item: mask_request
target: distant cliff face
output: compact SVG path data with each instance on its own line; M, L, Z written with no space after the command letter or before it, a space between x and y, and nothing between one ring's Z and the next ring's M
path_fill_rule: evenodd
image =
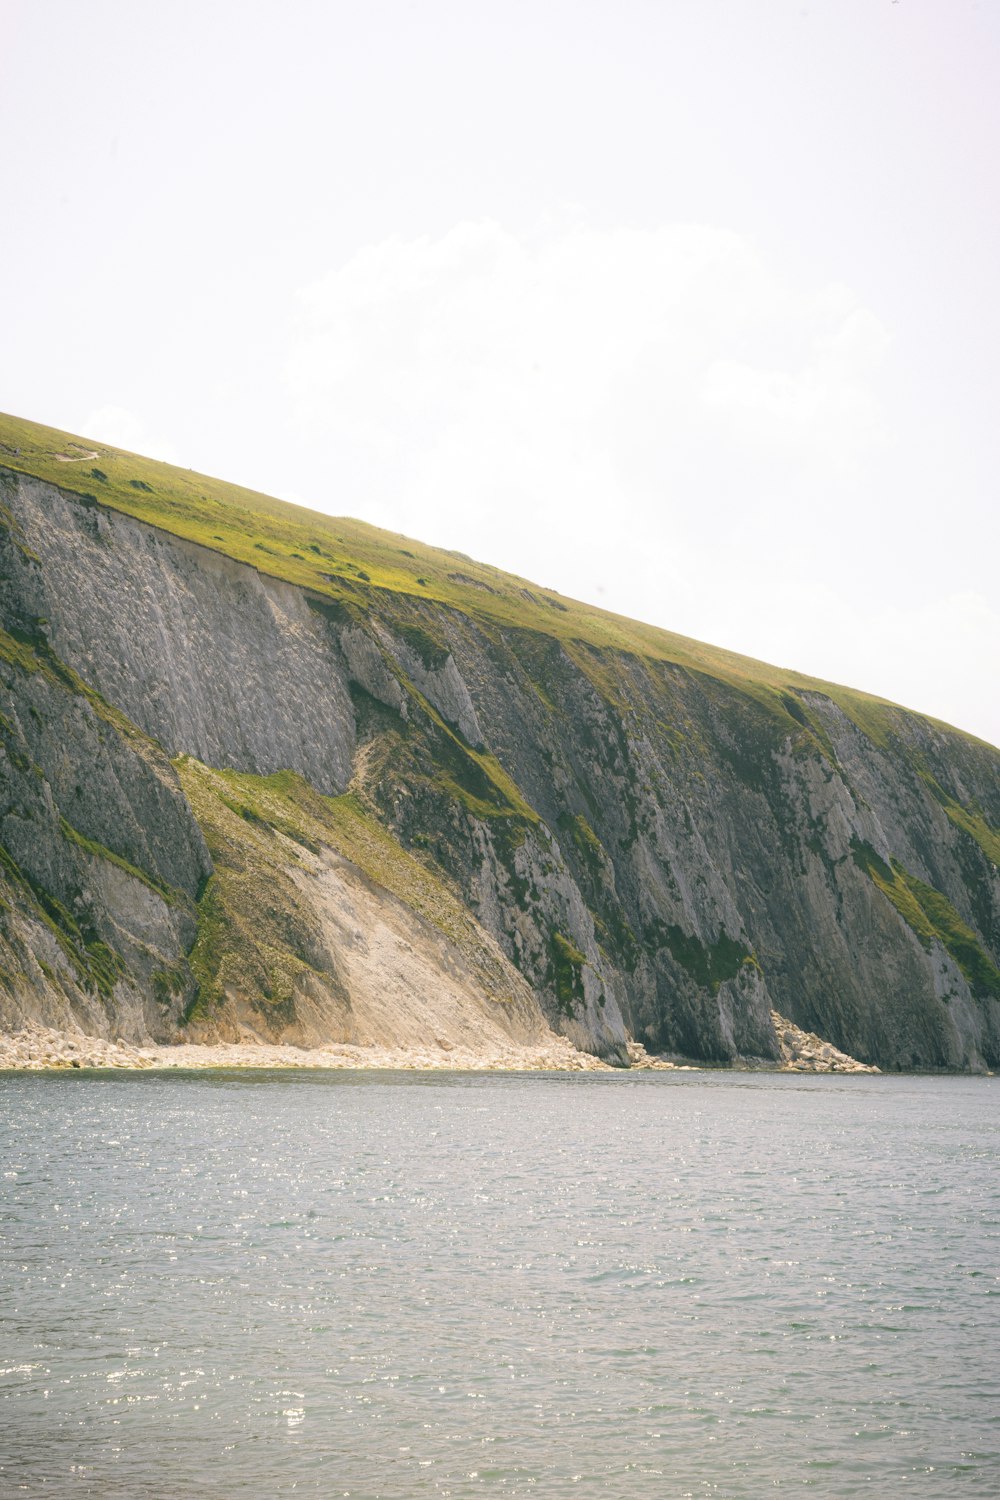
M853 715L819 686L781 689L676 661L490 618L475 609L355 582L348 597L328 598L15 470L1 471L0 582L2 593L0 1024L73 1015L106 1032L170 1037L185 1017L204 1033L384 1040L413 1026L420 1000L406 974L452 998L454 1026L528 1037L550 1024L582 1048L625 1063L630 1034L654 1050L713 1060L779 1056L771 1009L883 1069L1000 1065L1000 755L989 747L897 708ZM398 984L396 1011L374 997Z

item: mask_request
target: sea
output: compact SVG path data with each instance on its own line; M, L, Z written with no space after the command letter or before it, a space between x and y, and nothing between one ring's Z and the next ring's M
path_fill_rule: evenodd
M1000 1080L989 1077L816 1076L733 1072L566 1074L224 1071L0 1075L0 1495L137 1500L290 1496L478 1500L481 1496L637 1500L690 1497L1000 1496Z

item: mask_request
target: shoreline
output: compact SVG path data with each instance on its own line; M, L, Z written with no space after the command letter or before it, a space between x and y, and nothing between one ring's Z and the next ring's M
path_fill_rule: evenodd
M586 1072L617 1073L648 1070L679 1072L715 1070L712 1065L681 1058L650 1055L640 1043L628 1042L630 1068L620 1068L574 1048L568 1040L554 1035L534 1044L514 1044L492 1049L478 1049L437 1039L417 1048L329 1043L307 1048L286 1043L230 1042L135 1045L31 1024L14 1033L0 1034L0 1072L237 1070L341 1071ZM880 1070L849 1057L785 1021L780 1032L783 1050L782 1060L748 1059L720 1070L789 1073L877 1074Z
M239 1042L154 1044L137 1046L120 1039L114 1041L32 1025L12 1034L0 1035L0 1071L61 1072L76 1070L166 1071L178 1070L249 1069L304 1071L329 1070L366 1070L521 1072L531 1071L612 1072L631 1071L617 1068L592 1055L577 1051L565 1038L555 1037L536 1044L514 1044L498 1049L474 1049L437 1039L417 1049L331 1043L305 1049L288 1043ZM640 1045L630 1044L631 1069L693 1071L698 1065L649 1056Z

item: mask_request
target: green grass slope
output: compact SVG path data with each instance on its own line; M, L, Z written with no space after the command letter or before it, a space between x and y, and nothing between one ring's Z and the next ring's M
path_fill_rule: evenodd
M872 740L883 745L894 732L896 706L883 699L776 667L582 604L473 560L348 518L332 517L237 486L8 415L0 414L0 466L28 474L250 565L261 571L362 611L388 592L449 606L488 625L529 630L557 638L589 674L600 670L587 648L622 650L707 674L749 694L784 719L789 712L788 692L818 691L832 698ZM797 703L793 716L804 722L809 710ZM607 696L612 684L597 683Z

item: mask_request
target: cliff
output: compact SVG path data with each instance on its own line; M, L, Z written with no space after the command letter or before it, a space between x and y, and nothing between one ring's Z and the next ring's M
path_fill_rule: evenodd
M138 1040L254 1035L271 1040L465 1044L475 1036L536 1040L551 1026L582 1049L627 1065L629 1037L656 1051L721 1062L782 1056L772 1011L857 1058L887 1068L984 1068L1000 1063L1000 753L978 740L891 704L610 616L466 559L9 418L0 418L0 1028L77 1022L95 1034Z

